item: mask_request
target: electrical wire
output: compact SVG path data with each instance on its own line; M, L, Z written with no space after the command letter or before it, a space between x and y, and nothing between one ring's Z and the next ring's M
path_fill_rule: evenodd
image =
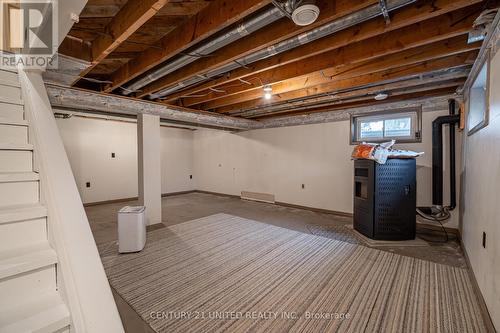
M428 239L430 238L423 237L420 234L419 237L428 242L435 243L447 243L449 240L449 236L442 222L450 218L451 216L450 212L449 211L449 207L443 207L440 211L434 214L426 214L423 212L418 208L416 210L417 214L426 220L439 223L443 231L445 238L444 240L439 240L439 241Z

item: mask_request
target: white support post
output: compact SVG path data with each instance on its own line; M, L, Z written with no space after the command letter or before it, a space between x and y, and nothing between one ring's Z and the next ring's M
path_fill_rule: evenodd
M139 178L138 176L139 199L140 205L146 206L146 216L148 225L156 224L162 222L161 217L162 210L161 205L161 162L160 158L161 154L160 147L160 120L159 116L146 114L138 114L137 128L138 134L138 166Z

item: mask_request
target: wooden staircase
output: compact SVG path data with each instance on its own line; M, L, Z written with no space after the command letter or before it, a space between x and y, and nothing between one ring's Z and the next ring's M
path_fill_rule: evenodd
M29 124L25 119L24 108L18 74L14 72L0 70L0 332L69 332L71 320L69 311L58 290L58 257L48 240L48 229L47 210L41 202L39 173L35 172L34 157L34 148L29 139Z

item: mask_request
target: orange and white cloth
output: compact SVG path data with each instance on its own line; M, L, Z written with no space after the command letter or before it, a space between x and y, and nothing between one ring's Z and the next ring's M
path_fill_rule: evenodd
M424 154L423 152L415 152L406 150L395 149L391 147L397 142L395 140L391 140L391 141L379 144L373 143L362 143L357 145L354 149L351 155L352 159L367 159L374 160L380 164L385 164L388 158L414 158L420 156Z

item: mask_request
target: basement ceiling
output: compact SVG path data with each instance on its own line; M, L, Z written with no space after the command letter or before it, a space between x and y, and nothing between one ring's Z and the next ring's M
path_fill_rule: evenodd
M218 114L257 120L293 115L319 113L407 100L448 96L463 85L478 54L482 42L468 42L468 35L478 17L485 9L498 7L498 1L460 0L359 0L317 0L316 4L320 10L318 20L307 26L294 25L284 5L295 6L297 1L234 0L192 1L170 0L90 0L59 49L59 53L86 61L90 63L73 82L72 86L97 92L152 101L194 112L207 111ZM373 96L384 91L389 97L384 101L376 101ZM270 90L270 98L265 98L265 87Z

